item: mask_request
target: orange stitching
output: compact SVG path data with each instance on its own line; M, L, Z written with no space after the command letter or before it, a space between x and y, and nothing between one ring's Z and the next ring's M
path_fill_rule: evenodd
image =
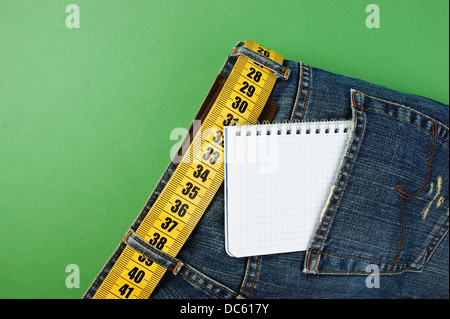
M407 199L412 199L419 195L425 189L428 184L429 177L432 164L432 162L434 151L436 144L436 136L437 135L433 134L433 139L431 148L429 153L427 165L427 172L426 176L425 181L421 188L413 194L409 195L403 192L400 185L396 185L395 189L393 190L395 191L400 195L406 198ZM433 122L433 131L437 130L436 129L436 124L437 123Z
M316 253L324 255L328 255L333 256L345 258L352 258L356 259L365 260L376 262L388 263L390 264L394 262L390 261L382 260L377 260L375 259L356 256L337 254L322 252L318 250L313 250L312 253ZM438 234L440 233L444 226L447 221L448 221L449 217L447 217L443 224L440 227L428 245L425 249L425 251L422 255L418 262L411 261L397 262L397 264L405 264L409 263L416 264L416 265L421 263L421 261L425 256L429 247L430 247L432 243ZM443 235L445 235L445 233L448 229L448 226L446 230L445 230Z
M400 255L403 243L405 226L405 219L404 202L404 198L403 196L399 194L400 195L401 207L401 222L400 239L395 257L393 263L392 262L390 269L389 267L388 273L392 273L395 266Z
M125 241L127 241L128 237L132 234L132 230L129 230L125 237L122 239Z
M251 261L252 257L250 256L248 260L247 272L246 275L243 286L240 292L241 296L243 293L243 292L245 289L249 275L251 266Z
M172 270L173 273L175 273L180 265L181 265L181 261L178 261L178 262Z
M391 273L399 273L403 271L411 270L414 271L422 271L425 266L428 260L431 256L433 254L429 254L428 258L427 259L424 263L421 268L417 269L413 268L405 268L400 270L394 271L389 272ZM369 272L355 271L331 271L319 270L315 270L319 273L357 273L366 274ZM443 237L447 234L449 227L447 227L447 228L441 236L438 241L439 242L441 241ZM437 243L433 249L433 251L438 247ZM379 272L382 273L388 273L388 271L382 271L384 272ZM320 252L318 253L322 254L326 253ZM354 258L359 258L355 256L354 256ZM351 257L353 256L349 256L347 257Z
M387 101L374 97L367 95L364 94L366 97L379 101L383 103L390 104L390 105L405 109L405 110L410 111L418 115L434 122L435 120L427 115L426 115L414 110L414 109L397 104ZM439 123L440 126L448 132L449 132L449 129L448 129Z
M428 184L429 177L431 168L434 151L436 143L436 134L433 134L433 139L431 149L429 153L427 165L427 172L426 176L425 181L420 189L413 194L412 195L408 195L401 190L401 186L399 184L395 186L394 192L398 193L400 197L401 205L401 227L400 240L396 254L393 262L389 270L392 272L395 266L400 255L403 243L405 228L405 213L404 202L405 198L408 199L412 199L419 195L425 189ZM437 125L434 121L432 128L434 133Z
M252 293L252 291L256 282L257 275L258 273L259 265L261 257L258 257L257 259L257 263L255 271L254 279L252 285L253 286L250 288L248 297L249 299Z
M425 131L433 135L435 135L437 134L432 132L434 131L430 131L426 129L412 123L410 123L400 119L387 115L371 110L367 109L364 110L366 111L380 115L386 117L402 122L416 127ZM448 143L450 142L444 138L440 136L436 136L439 138ZM434 124L434 121L433 122Z

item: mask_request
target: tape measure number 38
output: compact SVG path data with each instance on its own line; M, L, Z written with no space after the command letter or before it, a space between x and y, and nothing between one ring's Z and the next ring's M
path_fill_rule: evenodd
M261 113L276 82L275 74L267 68L240 54L222 89L184 156L166 185L150 210L134 234L168 255L175 257L206 210L223 181L224 176L223 149L223 126L256 121ZM144 299L149 297L167 269L149 260L131 247L126 246L92 298ZM279 64L283 63L283 56L252 41L246 39L244 46L253 51L261 54Z

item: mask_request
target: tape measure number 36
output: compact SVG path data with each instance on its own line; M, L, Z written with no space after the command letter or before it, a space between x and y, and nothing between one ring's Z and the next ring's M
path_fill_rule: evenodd
M223 181L224 175L223 150L223 126L256 121L261 113L276 82L276 78L273 72L243 55L239 55L233 68L222 89L184 156L166 185L150 210L137 229L135 234L156 248L171 256L176 256L207 208ZM143 299L149 297L164 274L166 269L152 261L127 245L98 289L93 298ZM280 64L283 62L283 56L252 41L246 39L244 46Z

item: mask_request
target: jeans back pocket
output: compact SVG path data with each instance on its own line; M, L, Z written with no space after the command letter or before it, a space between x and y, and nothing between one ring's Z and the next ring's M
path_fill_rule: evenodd
M444 124L411 108L370 96L352 90L353 125L345 156L328 201L316 230L311 239L305 262L304 272L319 274L369 274L374 264L378 267L380 274L394 274L406 271L421 271L425 266L439 244L448 232L449 199L448 195L449 161L449 130Z

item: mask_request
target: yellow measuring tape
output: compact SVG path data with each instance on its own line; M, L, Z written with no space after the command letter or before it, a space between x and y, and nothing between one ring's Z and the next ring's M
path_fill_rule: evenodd
M240 55L211 109L178 166L152 207L135 232L135 234L153 246L171 256L176 256L209 205L224 179L223 147L223 126L256 121L263 109L276 82L276 78L273 72L242 55ZM126 246L95 294L93 298L145 299L149 297L167 269L150 261L140 253ZM283 62L283 56L250 40L246 40L244 45L249 49L262 54L280 64Z

